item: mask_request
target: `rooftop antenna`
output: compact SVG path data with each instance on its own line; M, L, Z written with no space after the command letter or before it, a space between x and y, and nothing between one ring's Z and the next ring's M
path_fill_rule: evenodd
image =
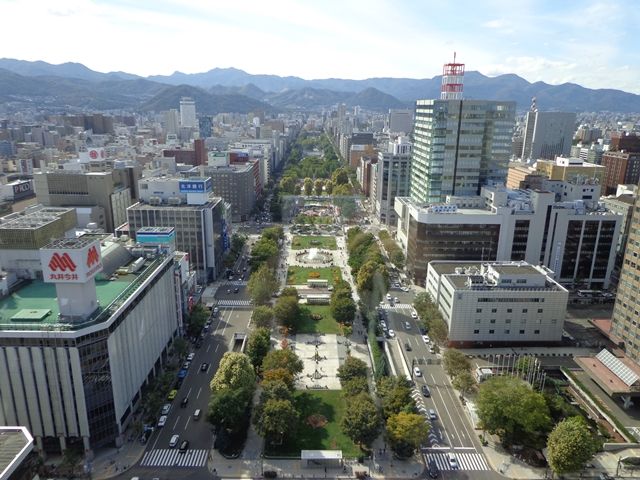
M443 69L441 91L441 100L461 100L463 95L463 81L465 66L465 64L456 62L456 53L454 51L453 62L444 64Z

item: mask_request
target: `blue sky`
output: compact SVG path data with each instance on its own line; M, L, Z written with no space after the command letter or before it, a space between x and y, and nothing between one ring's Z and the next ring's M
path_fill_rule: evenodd
M485 0L469 1L395 0L326 0L316 1L294 0L181 0L128 1L122 0L0 0L3 27L0 57L47 61L51 63L80 62L97 71L125 71L141 75L202 72L215 67L235 67L249 72L317 78L337 77L358 79L376 76L423 78L440 74L443 63L451 59L454 50L467 69L492 76L514 72L528 80L552 83L574 82L592 88L616 88L640 94L640 42L637 32L640 16L635 4L618 0L598 1L519 1Z

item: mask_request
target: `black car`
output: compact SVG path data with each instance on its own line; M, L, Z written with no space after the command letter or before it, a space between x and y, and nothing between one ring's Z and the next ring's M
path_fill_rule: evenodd
M406 351L412 351L412 349L409 343L405 343L404 346Z
M419 327L420 333L421 335L425 335L427 332L427 330L423 327Z
M184 408L187 406L189 399L188 397L184 397L181 402L181 407Z
M179 453L184 453L188 450L189 446L189 442L188 440L184 440L180 445L179 449Z
M239 292L239 288L237 287L235 288L234 289L234 293L238 293Z
M423 385L421 388L422 393L424 397L430 397L430 393L429 389L427 385Z
M428 474L430 478L435 479L439 477L439 470L435 460L431 459L429 462L428 467Z
M208 364L206 363L202 363L200 368L201 372L206 372L208 368Z

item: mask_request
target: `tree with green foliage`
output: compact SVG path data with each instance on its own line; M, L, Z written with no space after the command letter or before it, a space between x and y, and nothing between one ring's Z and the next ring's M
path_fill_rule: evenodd
M337 375L340 380L341 385L344 385L344 383L356 378L366 378L369 368L365 362L358 358L348 355L342 365L338 366Z
M282 192L290 194L294 194L294 191L297 181L294 177L290 176L283 176L280 181L279 187Z
M295 330L300 319L300 307L297 299L291 296L281 296L277 301L273 309L275 318L276 318L280 325Z
M331 180L327 179L325 182L324 187L327 194L327 195L331 195L333 191L333 183Z
M264 305L257 305L252 312L251 321L254 327L259 328L266 328L270 329L272 327L273 315L273 310L270 306Z
M211 391L214 393L225 389L244 392L250 398L255 387L256 376L254 369L248 356L242 353L236 352L226 352L223 356L212 380L210 384Z
M341 380L342 391L345 397L352 397L364 392L368 394L369 388L368 382L366 377L354 377L346 381Z
M374 290L376 283L379 283L384 290L387 290L389 285L389 274L386 265L383 263L377 263L371 260L369 260L359 268L356 278L356 286L359 292L369 291L369 292Z
M476 401L477 412L483 429L492 434L497 434L505 445L522 444L539 447L551 425L549 410L543 395L531 389L527 383L515 377L502 376L488 379L480 385Z
M448 375L453 378L464 372L471 372L471 363L464 353L452 348L448 348L443 355L443 366Z
M273 241L277 244L280 240L284 239L284 232L283 227L278 225L279 226L274 226L266 228L262 231L261 238L265 238Z
M252 300L255 305L262 305L268 303L271 299L272 295L278 290L278 282L272 269L264 262L258 269L252 272L247 283L247 289Z
M416 411L416 404L412 397L413 389L405 377L381 377L377 384L378 394L382 402L383 411L385 418L401 412L412 413Z
M213 393L210 399L208 420L215 426L225 428L229 430L234 430L237 425L241 424L241 420L246 414L248 398L245 392L241 390L235 390L224 388Z
M348 184L349 181L348 172L345 168L337 168L333 173L331 179L334 185L334 188L343 185Z
M311 178L307 177L304 179L303 186L304 192L307 196L311 195L313 188L313 182Z
M193 336L198 335L201 331L204 326L210 315L210 312L206 310L204 306L200 302L199 304L194 305L190 312L188 316L188 333Z
M431 320L428 324L429 335L433 342L436 346L440 346L445 344L447 340L448 336L448 329L445 321L440 317L436 317Z
M247 240L247 239L246 235L236 233L232 235L231 242L231 250L234 254L238 255L242 250Z
M350 298L339 297L334 301L333 299L330 304L330 308L331 314L335 320L339 323L347 325L352 325L356 312L356 303Z
M559 475L575 472L584 468L586 462L590 460L597 451L597 445L593 437L585 420L580 416L575 416L563 420L557 424L548 436L547 445L548 452L547 457L549 464L554 472Z
M423 415L401 412L390 416L387 420L386 427L387 437L393 451L399 456L403 458L410 458L419 447L427 441L430 427Z
M294 398L293 394L293 390L284 382L279 380L265 381L263 379L262 386L262 390L260 399L260 403L264 404L267 400L272 399L283 399L288 400L293 402Z
M261 366L263 358L271 348L270 330L266 328L257 328L251 332L247 340L246 353L251 360L251 362L256 369Z
M277 350L270 350L264 358L262 364L262 371L265 372L272 370L281 368L285 369L295 377L297 375L303 371L303 362L296 354L296 353L289 349L279 349Z
M263 380L263 384L278 382L286 384L291 391L295 388L295 376L286 368L272 368L264 371L264 368L262 374Z
M452 378L452 384L456 389L460 391L463 396L472 391L477 387L477 383L471 371L462 371Z
M324 183L322 179L316 179L314 182L314 191L317 196L321 196L323 192L324 184Z
M294 436L298 424L299 414L295 408L291 401L282 399L268 399L260 410L260 415L254 416L254 423L257 432L269 442L278 444L282 443L285 438Z
M294 297L292 298L298 299L298 292L296 288L292 286L288 286L288 287L283 288L280 294L280 297Z
M341 420L340 426L343 432L355 443L360 446L370 446L373 441L377 438L380 432L381 426L380 416L377 408L371 397L368 393L361 393L356 396L349 398L349 406Z
M275 268L279 253L279 249L277 243L271 239L262 237L253 245L251 252L251 264L254 269L265 263L271 268Z
M173 344L173 348L175 353L179 358L183 358L187 353L189 350L189 345L187 341L183 338L182 337L178 337L174 340Z

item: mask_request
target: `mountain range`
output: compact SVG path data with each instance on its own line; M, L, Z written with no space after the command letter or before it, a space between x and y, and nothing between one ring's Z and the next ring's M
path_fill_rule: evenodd
M269 111L321 109L340 103L372 110L385 111L390 108L411 107L418 98L439 98L441 78L419 79L383 77L358 80L332 78L308 80L293 76L255 75L233 68L215 68L206 72L191 74L176 72L170 75L142 77L124 72L103 73L94 71L79 63L50 64L42 61L33 62L0 58L0 103L12 104L16 107L25 104L61 109L71 107L99 110L123 109L149 111L159 111L178 107L180 96L194 96L199 113L210 114L229 111L245 113L259 109ZM471 70L464 75L464 98L516 101L519 112L528 109L532 97L536 97L538 105L542 110L640 112L640 96L614 89L590 89L571 83L552 85L542 82L531 83L513 73L490 78Z

